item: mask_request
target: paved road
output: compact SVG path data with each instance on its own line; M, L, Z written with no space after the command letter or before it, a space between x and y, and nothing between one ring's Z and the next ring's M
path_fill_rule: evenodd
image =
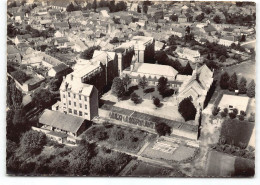
M256 40L250 40L252 41L245 42L241 44L241 46L245 45L256 42Z

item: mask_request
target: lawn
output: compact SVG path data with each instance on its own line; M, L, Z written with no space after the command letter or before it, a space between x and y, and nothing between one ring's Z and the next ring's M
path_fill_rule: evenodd
M172 177L170 176L179 177L184 177L185 175L177 169L174 169L174 170L163 167L158 166L146 163L140 161L130 169L126 175L126 176L147 177Z
M242 176L246 177L253 176L254 174L254 161L238 157L230 156L226 154L215 151L210 151L209 154L207 164L207 177L242 177Z
M157 142L159 141L151 143L143 152L142 155L143 156L150 158L159 159L169 161L179 161L179 162L194 156L196 149L196 148L184 146L184 145L182 142L181 144L173 142L163 141Z
M228 119L222 123L221 134L221 136L225 138L227 143L230 144L231 144L233 140L235 146L239 146L240 141L241 142L246 144L246 145L248 144L251 137L254 126L254 123L249 122L245 120L246 121L240 121L237 119L232 119L234 120Z
M235 71L238 76L238 80L239 79L243 76L246 78L248 83L253 79L255 80L256 76L256 70L255 61L250 61L246 62L232 66L224 68L224 71L227 71L231 76Z
M140 150L144 143L148 134L147 132L141 130L117 126L110 124L112 125L105 125L107 126L101 125L93 125L85 134L87 139L95 141L102 145L107 146L113 148L123 149L123 150L136 153Z

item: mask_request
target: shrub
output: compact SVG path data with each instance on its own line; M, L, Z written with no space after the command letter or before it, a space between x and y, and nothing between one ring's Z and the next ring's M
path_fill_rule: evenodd
M236 114L234 112L230 112L232 113L229 113L229 117L232 119L236 118Z
M229 112L227 108L224 108L224 112L227 114Z
M169 135L171 132L171 127L169 126L165 123L161 122L162 123L159 123L155 125L155 129L159 136L165 136L167 133Z
M253 122L255 122L255 114L253 113L251 113L249 119L248 117L248 121Z
M236 116L238 113L238 109L234 108L236 109L233 109L233 112Z
M172 96L174 93L175 92L174 89L168 89L164 90L161 94L163 97L163 98Z
M104 140L108 138L108 136L107 132L100 130L98 130L96 134L96 138L97 136L98 140L102 141L100 140Z
M160 107L161 101L160 103L160 99L156 97L156 98L153 99L153 102L154 104L157 108Z
M113 133L115 137L116 140L119 141L125 138L123 137L125 136L124 132L121 128L119 129L115 129Z
M239 115L239 120L242 121L244 120L244 115Z
M151 93L154 92L155 88L148 88L143 91L143 92L147 94L147 93Z
M219 113L220 109L219 107L214 107L212 111L212 115L215 116Z

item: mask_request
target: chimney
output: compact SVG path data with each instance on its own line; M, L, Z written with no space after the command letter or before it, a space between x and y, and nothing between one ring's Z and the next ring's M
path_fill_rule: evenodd
M118 64L119 76L121 76L123 68L122 59L122 54L121 53L117 53L118 57Z

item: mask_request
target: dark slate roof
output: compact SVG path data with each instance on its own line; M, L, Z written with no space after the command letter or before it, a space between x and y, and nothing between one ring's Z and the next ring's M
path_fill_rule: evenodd
M59 112L60 111L53 111L46 109L45 110L39 119L39 122L42 124L51 126L62 130L70 132L75 133L78 131L82 124L83 124L84 120L83 118L77 117Z
M53 67L53 70L57 73L61 72L69 68L68 66L63 63L61 63L58 65Z

